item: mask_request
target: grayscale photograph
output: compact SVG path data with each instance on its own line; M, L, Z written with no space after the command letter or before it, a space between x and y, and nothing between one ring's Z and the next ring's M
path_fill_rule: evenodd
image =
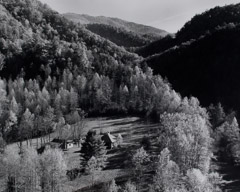
M0 0L0 192L240 192L240 13L240 3L236 0Z

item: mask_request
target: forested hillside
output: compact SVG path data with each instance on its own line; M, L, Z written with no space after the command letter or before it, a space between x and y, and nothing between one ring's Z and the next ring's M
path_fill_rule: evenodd
M238 84L239 80L239 63L240 59L238 56L240 45L238 34L239 34L239 25L240 21L239 16L239 4L222 7L217 7L195 17L190 21L177 33L175 38L167 37L144 48L146 49L139 50L142 55L147 57L145 60L150 67L153 68L154 74L160 74L164 77L167 77L169 81L177 91L181 92L184 96L191 95L197 96L206 107L208 104L220 102L228 109L233 109L238 111L240 109Z
M67 14L62 14L66 17L71 20L75 22L78 22L84 25L85 24L102 24L107 25L118 28L122 28L126 30L126 31L130 31L140 35L152 36L156 38L167 36L168 32L166 32L166 31L152 27L134 23L133 22L125 21L121 19L115 18L105 17L103 16L95 17L87 15L83 15L70 13L65 13Z
M97 133L91 130L86 135L82 134L85 127L83 120L87 116L133 115L151 117L158 122L158 129L154 131L154 140L150 139L151 128L140 127L137 132L145 131L141 142L133 144L123 156L128 159L124 168L131 182L127 182L123 189L128 192L145 190L141 186L143 180L152 182L144 188L153 191L166 191L203 192L207 191L220 192L221 177L210 169L212 153L211 123L215 121L227 124L221 130L227 130L230 124L228 144L234 144L234 148L228 151L235 162L239 162L239 147L236 142L229 142L234 134L239 130L234 114L214 117L214 114L219 112L219 108L213 106L210 115L200 104L197 98L191 97L183 97L172 89L170 84L159 75L153 75L152 69L142 64L143 59L136 54L131 53L111 42L70 21L37 0L1 0L0 5L0 60L1 64L0 95L0 189L6 191L25 191L33 192L37 191L50 192L61 191L67 183L82 176L74 173L81 173L92 176L91 182L86 182L89 188L94 187L94 179L95 173L103 169L107 163L116 168L106 156L108 152L102 139ZM32 144L33 138L41 139L41 144L46 143L44 137L57 132L59 138L81 141L82 149L79 144L74 154L79 153L78 164L68 166L64 158L65 153L56 149L47 149L42 153L36 150ZM115 181L112 181L104 192L113 186L117 187ZM28 147L22 147L25 140ZM154 151L150 148L144 146L153 146ZM121 147L114 149L119 152ZM131 133L126 133L125 139ZM18 148L12 149L15 144ZM75 188L70 191L80 190ZM136 146L142 146L135 150Z
M129 47L140 47L145 45L155 40L153 37L147 37L147 35L143 36L137 34L126 30L122 28L118 28L110 26L111 25L97 24L89 24L85 26L87 27L86 28L92 32L101 36L120 46Z
M49 9L46 5L42 5L35 1L34 2L30 2L28 8L18 9L16 7L25 5L20 0L19 4L15 3L3 4L1 13L4 14L2 18L1 27L2 31L1 36L1 51L5 57L3 65L4 65L2 73L4 77L11 75L14 77L20 72L21 68L25 68L26 77L30 78L40 74L41 69L41 65L48 66L55 74L62 70L71 61L80 68L85 68L80 73L84 73L87 68L90 72L94 67L98 68L104 64L99 64L100 57L105 60L106 65L108 63L114 64L115 63L109 60L116 60L120 64L124 62L125 64L130 63L134 66L134 61L139 59L136 55L127 52L123 49L118 47L112 43L82 28L76 26L57 13ZM18 65L15 64L14 59L18 59ZM106 68L105 71L99 71L97 72L105 74ZM95 66L90 65L92 62ZM9 14L13 11L13 15ZM34 66L30 64L34 62Z
M217 29L228 24L239 24L240 20L239 18L240 14L239 10L240 8L240 4L235 5L230 5L222 7L216 7L209 10L201 14L195 16L189 21L172 37L167 36L167 37L161 40L156 41L144 47L137 50L137 53L145 57L150 56L157 53L160 53L172 47L181 45L181 44L190 40L197 39L200 37L213 32Z
M225 105L229 109L234 109L238 111L240 109L239 96L239 88L238 84L240 80L240 69L238 52L240 51L240 40L238 36L240 31L239 26L235 26L231 24L216 31L197 40L193 40L185 43L178 47L175 47L158 55L147 58L146 62L153 68L155 73L158 73L167 78L172 83L174 87L184 95L194 95L198 97L204 105L208 105L212 102L215 103L220 102Z
M37 1L21 1L15 0L11 2L5 1L1 3L2 12L1 35L1 63L2 69L0 75L7 80L2 81L2 88L6 93L9 99L17 102L23 112L31 106L31 112L33 113L37 107L44 108L52 107L53 108L60 107L60 111L58 115L67 115L80 107L90 114L106 113L111 110L120 113L159 114L166 110L173 111L181 102L181 97L171 89L168 83L159 76L153 76L150 68L141 69L139 65L141 58L135 54L129 53L123 48L118 47L105 39L95 35L87 30L76 25L67 20L63 17ZM42 103L40 99L47 99ZM45 103L45 107L41 106ZM25 106L27 103L29 107Z
M139 47L147 44L153 41L160 39L164 37L168 34L166 31L162 30L152 27L125 21L117 18L111 18L102 16L96 17L91 16L87 15L83 15L70 13L65 13L67 14L63 14L66 18L76 23L79 23L83 25L92 32L97 34L111 41L120 46L129 47Z

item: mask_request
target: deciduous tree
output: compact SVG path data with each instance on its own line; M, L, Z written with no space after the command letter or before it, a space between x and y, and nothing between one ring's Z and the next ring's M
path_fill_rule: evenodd
M144 172L146 168L147 163L149 163L150 159L149 160L149 155L147 153L142 146L141 148L136 151L132 158L133 170L134 175L138 182L139 183L138 190L140 189L142 181L142 178L144 174Z
M40 158L40 183L42 191L46 192L51 191L55 192L60 191L61 191L63 187L63 183L66 179L66 168L67 170L66 162L64 158L63 152L58 149L49 149L44 151Z
M210 148L211 140L209 132L209 128L206 120L200 116L201 115L180 113L170 114L164 113L166 114L161 115L161 121L163 134L165 139L162 145L168 148L172 154L173 160L179 165L180 171L185 173L187 169L195 168L200 169L203 173L207 173L209 171L209 167L211 155Z

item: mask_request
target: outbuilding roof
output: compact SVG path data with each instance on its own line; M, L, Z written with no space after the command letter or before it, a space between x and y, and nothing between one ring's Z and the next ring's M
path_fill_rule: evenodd
M110 134L111 133L108 133L104 134L105 135L101 138L107 143L115 143L116 141L116 137L115 136Z

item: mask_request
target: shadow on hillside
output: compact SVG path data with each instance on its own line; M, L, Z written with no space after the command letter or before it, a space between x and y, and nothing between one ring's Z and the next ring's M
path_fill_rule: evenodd
M111 150L108 153L108 155L112 155L108 158L108 163L106 167L105 168L106 170L113 169L124 169L126 166L126 164L129 159L131 152L134 148L134 146L128 146L126 147L122 147Z
M102 190L104 184L106 183L103 182L99 182L101 183L98 183L93 186L91 186L85 187L76 191L77 192L98 192ZM130 177L131 176L129 176L123 175L125 176L120 176L116 178L115 179L117 185L121 185L128 181Z
M127 121L123 121L123 120L119 122L111 124L113 125L111 126L115 126L128 125L138 123L139 123L142 121L138 119L137 120Z

